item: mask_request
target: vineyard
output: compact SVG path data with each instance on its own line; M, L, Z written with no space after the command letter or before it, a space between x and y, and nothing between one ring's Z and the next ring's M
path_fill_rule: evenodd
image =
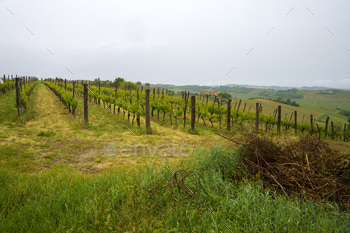
M349 154L350 150L348 129L325 116L319 116L281 104L267 108L267 100L246 101L237 99L225 99L207 95L201 96L190 93L147 87L129 82L97 82L57 79L38 80L34 77L5 78L0 87L0 206L0 232L346 232L350 229L349 196Z
M222 131L229 132L235 127L249 131L282 132L298 134L304 134L317 135L317 137L328 137L334 140L348 141L350 133L346 123L342 126L334 123L330 117L323 115L316 123L316 118L311 115L303 115L301 121L297 111L282 114L281 105L271 113L264 113L262 104L257 101L256 106L249 106L241 104L241 100L230 100L213 97L208 95L202 96L193 96L194 102L190 101L190 92L182 92L181 96L175 95L166 89L147 88L149 91L149 97L150 117L152 121L172 127L178 127L187 128L191 127L190 131L195 133L195 124L217 131ZM116 85L114 88L108 87L101 82L98 86L91 85L91 82L86 82L88 89L88 99L90 103L101 105L113 114L121 115L124 120L131 121L132 125L136 124L141 127L142 118L146 117L146 108L145 104L146 96L146 88L142 86L138 86ZM75 94L82 97L84 94L83 81L71 81L59 79L49 79L44 82L62 101L74 115L76 107L81 108L85 106L78 106L78 102L74 98ZM194 116L189 117L194 110Z

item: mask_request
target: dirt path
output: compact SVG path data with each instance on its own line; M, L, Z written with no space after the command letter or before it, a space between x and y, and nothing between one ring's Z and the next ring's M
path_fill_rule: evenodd
M183 131L165 127L153 122L153 128L158 133L154 135L136 135L130 131L135 129L119 116L111 114L108 110L92 103L89 107L89 114L90 128L86 128L81 122L83 114L82 99L77 97L79 103L76 113L76 118L72 115L55 94L43 83L39 82L30 96L27 113L28 117L24 119L22 124L0 124L0 153L11 148L9 152L13 158L15 154L19 160L11 166L15 169L37 172L60 164L66 165L84 173L97 173L107 168L133 165L142 166L149 163L155 163L160 164L181 161L192 154L198 145L207 145L222 144L227 142L209 132L202 135L194 135ZM6 97L6 103L1 103L4 99L0 99L0 105L8 104L11 108L7 110L5 120L10 116L16 116L16 109L13 104L15 94L11 92L11 95ZM9 167L7 159L2 161L0 155L0 167L2 163Z
M41 83L38 83L36 87L32 96L32 101L34 102L33 106L35 114L34 119L27 123L26 127L36 128L38 132L42 130L53 130L61 132L65 132L65 134L70 134L69 116L64 106L61 102L48 87Z

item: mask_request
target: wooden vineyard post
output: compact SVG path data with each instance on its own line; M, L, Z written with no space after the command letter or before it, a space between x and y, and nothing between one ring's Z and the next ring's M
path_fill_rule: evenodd
M73 81L73 98L75 98L75 81Z
M297 111L295 111L294 114L294 126L295 134L297 134Z
M241 103L241 99L240 99L238 104L237 111L238 112L240 108Z
M331 131L332 131L331 135L331 139L334 140L334 135L335 137L334 130L334 125L332 120L331 123Z
M195 128L195 99L196 101L195 96L191 96L191 128L194 132Z
M187 111L186 113L187 109L187 108L189 96L190 92L189 94L189 91L187 95L185 91L185 101L184 116L184 129L186 126L186 117ZM158 90L158 96L159 94L159 88Z
M293 114L295 113L292 112L290 117L289 122L291 122L293 117Z
M219 121L219 128L221 131L221 114L220 105L220 101L217 97L218 107Z
M246 106L246 102L244 105L243 112L245 112Z
M231 114L231 101L233 100L229 99L227 105L227 131L230 131L231 129L231 124L230 120Z
M255 129L257 133L259 129L259 112L260 110L259 103L256 103L256 114Z
M325 137L327 137L328 126L329 118L328 116L326 119L325 128L324 138Z
M344 135L343 140L345 143L346 139L346 124L344 124Z
M4 84L6 81L6 76L4 74L3 80L4 78Z
M65 78L65 91L67 91L67 83L66 82L67 80Z
M20 92L22 92L22 79L20 77L19 80ZM17 74L16 77L17 79Z
M278 106L277 113L278 114L277 117L277 130L279 134L281 130L281 106Z
M87 125L89 124L88 115L88 85L86 84L84 84L84 116L85 124Z
M100 81L99 83L99 96L100 94ZM98 98L98 103L100 106L100 98Z
M150 90L148 89L146 90L145 91L145 103L146 107L145 105L146 119L146 128L147 134L151 134L152 133L150 123L150 97L149 99Z
M17 102L18 116L21 116L21 104L20 89L19 78L16 78L16 98Z
M73 96L73 100L75 97L75 81L73 81L73 94L72 92ZM75 115L75 108L72 108L72 115Z
M310 115L310 128L311 126L310 132L311 137L313 134L313 115Z

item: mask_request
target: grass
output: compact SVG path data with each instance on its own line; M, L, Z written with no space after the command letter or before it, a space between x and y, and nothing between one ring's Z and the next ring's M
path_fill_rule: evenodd
M349 212L340 212L334 205L322 206L316 205L305 200L288 200L277 195L272 191L264 190L259 183L242 182L236 183L228 178L223 171L228 172L236 169L234 159L238 155L233 151L218 146L209 150L200 150L187 162L176 165L167 165L162 167L150 165L146 166L124 167L117 170L107 170L99 175L83 175L66 166L57 166L47 171L36 174L28 175L14 173L6 170L0 173L0 180L3 185L0 188L1 211L0 218L0 232L15 232L19 231L34 232L68 232L71 228L73 232L189 232L340 232L345 232L350 229ZM195 198L189 198L188 192L178 192L174 188L172 196L164 187L173 179L172 171L187 169L197 172L203 188L201 190L191 179L185 180L185 185L190 189L195 190ZM153 196L148 196L153 191Z
M50 137L55 135L56 133L54 131L48 130L50 131L42 131L37 134L37 136Z

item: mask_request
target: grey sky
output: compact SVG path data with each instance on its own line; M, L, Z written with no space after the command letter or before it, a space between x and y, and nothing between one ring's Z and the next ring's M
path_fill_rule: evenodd
M212 85L225 84L277 85L288 86L326 86L350 89L350 2L346 0L327 1L323 0L297 1L255 1L251 0L237 1L180 0L174 1L115 1L109 0L95 1L41 0L23 1L14 0L10 1L2 0L0 4L0 71L4 74L33 75L40 77L59 77L71 79L93 79L98 77L111 80L121 76L127 80L156 83Z

